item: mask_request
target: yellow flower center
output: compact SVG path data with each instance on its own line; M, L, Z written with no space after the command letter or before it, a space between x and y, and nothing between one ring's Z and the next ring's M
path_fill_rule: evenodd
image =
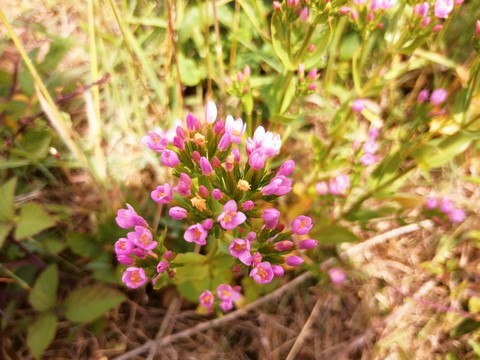
M250 190L251 186L246 180L242 179L240 180L239 180L237 184L237 188L241 190L242 191L246 192L246 191Z
M206 210L206 201L197 194L194 198L190 199L192 205L198 209L198 210L202 211Z

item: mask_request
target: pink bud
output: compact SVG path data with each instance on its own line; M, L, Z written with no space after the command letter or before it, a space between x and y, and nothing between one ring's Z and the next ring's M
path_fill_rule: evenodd
M212 161L212 165L214 169L216 169L220 167L221 165L221 163L219 159L215 156Z
M288 176L292 174L295 168L295 162L292 160L287 160L281 165L277 173L277 177L279 175Z
M177 220L181 220L187 217L187 210L178 206L174 206L176 207L172 207L169 211L169 215L174 219Z
M317 69L313 69L308 73L307 77L311 80L315 80L317 78L318 74L318 70Z
M352 104L352 110L357 113L360 113L365 107L365 103L363 99L359 98L358 98L354 100Z
M431 20L431 18L430 17L426 17L422 20L421 25L422 27L426 27L430 24Z
M478 20L477 19L475 28L476 36L479 37L480 37L480 20Z
M308 19L309 15L309 11L307 7L303 8L300 14L300 20L304 22L306 22Z
M318 241L313 239L307 239L299 242L297 248L303 250L309 250L314 248L318 245Z
M282 266L280 265L272 265L271 268L273 272L276 277L279 277L284 275L284 270Z
M307 50L310 54L311 53L315 51L316 47L314 44L310 44L307 48Z
M172 260L174 257L174 255L172 251L168 250L163 254L163 257L167 260Z
M421 104L425 103L428 99L430 95L429 91L426 89L424 89L420 91L417 97L417 102Z
M200 160L200 166L202 173L206 176L212 175L213 169L210 163L207 158L203 157L201 157Z
M430 102L434 105L439 105L446 101L448 94L445 89L441 88L440 88L433 91L430 98Z
M274 247L275 249L276 250L281 252L290 250L293 246L294 245L292 241L287 240L283 240L285 241L282 241L275 243Z
M199 162L201 158L201 156L199 152L195 150L195 151L192 152L192 158L195 162Z
M443 27L443 25L441 24L437 24L439 25L435 25L432 30L432 31L436 33L441 31Z
M222 193L220 189L214 189L212 192L212 197L216 200L220 200L222 197Z
M201 126L199 121L193 114L189 113L187 116L186 121L188 130L193 131L199 130Z
M206 122L209 124L213 124L215 121L217 117L217 109L216 104L212 101L208 101L206 106L205 115Z
M242 82L244 78L244 76L242 72L238 72L237 75L237 80L240 82Z
M317 194L321 195L325 195L328 194L328 184L324 181L320 181L322 182L317 183L315 187Z
M254 202L252 200L248 200L246 201L242 204L242 208L244 211L248 211L253 209L254 207Z
M278 1L273 1L273 8L275 11L279 11L281 8L281 3Z
M255 241L257 236L255 232L252 231L247 234L246 239L247 240L251 242Z
M301 62L298 66L297 71L301 79L302 78L303 78L305 70L304 66Z
M304 261L304 259L298 256L293 255L291 256L287 256L285 259L285 263L290 266L297 266L301 265Z
M341 15L345 15L349 13L350 13L351 9L350 7L346 6L341 6L339 9L339 14Z
M251 69L249 65L246 65L243 70L243 73L245 77L250 77L251 73Z
M334 285L338 286L342 284L346 279L346 276L344 272L341 268L331 268L328 272L330 279Z
M213 220L211 219L206 219L202 224L203 228L208 231L213 227Z
M208 197L209 193L208 189L205 186L201 185L199 187L199 194L204 198Z
M157 272L160 274L167 270L169 266L169 262L163 260L159 262L157 266Z
M356 10L352 10L350 14L351 19L355 21L358 20L359 15L357 11Z

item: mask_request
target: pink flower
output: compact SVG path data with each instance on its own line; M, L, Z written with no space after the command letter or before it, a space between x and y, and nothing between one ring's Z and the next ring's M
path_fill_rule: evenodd
M320 195L324 195L328 194L328 186L326 182L324 181L320 181L322 182L317 183L315 187L316 192Z
M366 153L361 156L359 160L362 165L365 166L369 166L373 164L378 161L379 157L369 153Z
M122 277L122 281L126 284L127 287L132 288L137 288L141 286L146 283L147 279L145 272L143 268L133 267L128 267L124 272Z
M448 216L451 222L454 223L460 223L464 221L466 217L465 213L462 209L458 209L454 208L448 214Z
M291 256L287 256L285 259L285 263L290 266L300 266L304 261L304 259L298 256L292 255Z
M200 167L203 174L203 175L208 176L212 174L213 170L213 169L210 163L207 158L203 157L201 157L200 160Z
M199 297L199 301L201 305L210 310L212 308L214 300L214 296L211 291L207 290L204 290Z
M169 142L162 129L157 128L153 130L155 131L149 131L147 136L142 137L141 142L146 146L152 150L156 151L157 152L161 152L166 149L166 148L169 143Z
M222 193L220 189L214 189L212 192L212 197L216 200L220 200L222 197Z
M169 167L173 168L179 164L181 162L180 161L177 154L173 151L169 150L166 150L162 152L161 159L163 164Z
M218 216L217 221L219 221L222 228L226 230L231 230L235 228L246 220L246 215L241 212L237 212L237 205L234 200L230 200L225 204L223 208L223 212Z
M241 296L241 287L237 286L232 288L230 285L226 284L220 284L217 288L217 295L220 300L224 300L237 301Z
M290 250L293 246L294 245L292 241L287 240L283 240L276 243L275 243L274 247L277 251L281 252Z
M304 7L301 12L300 15L300 20L304 22L306 22L308 20L309 12L307 7Z
M239 118L235 120L234 119L231 115L228 115L225 122L225 132L230 134L231 136L231 141L234 143L240 143L241 141L241 137L245 131L246 127L246 124L244 124L242 119L240 118Z
M157 266L157 272L160 274L164 272L168 269L169 265L169 262L167 261L163 260L159 262Z
M231 256L237 258L243 263L248 266L252 263L252 258L250 252L250 242L247 240L236 238L229 246L229 251Z
M256 236L257 236L255 232L252 231L248 233L246 237L246 240L250 240L248 241L252 242L256 240Z
M167 183L162 186L158 186L155 190L151 192L151 198L156 202L160 204L166 204L170 203L173 199L173 194L171 186Z
M277 226L280 216L280 212L274 208L270 208L263 211L262 218L265 222L265 226L269 229L273 230Z
M193 114L189 113L186 118L186 122L188 130L192 131L196 131L200 130L201 126L200 122L199 121Z
M254 207L254 202L252 200L248 200L243 203L242 204L242 208L244 211L248 211L253 209Z
M439 105L443 103L446 99L448 94L447 93L445 89L441 88L440 88L433 91L430 98L430 102L434 105Z
M197 163L200 161L201 156L199 152L195 150L195 151L192 152L192 160Z
M173 219L177 220L181 220L187 217L187 210L181 207L177 206L170 208L169 213L169 214Z
M346 276L344 271L340 268L331 268L328 272L330 279L334 285L338 286L342 284L346 279Z
M131 205L127 203L127 209L118 209L117 214L116 221L119 227L126 229L131 228L135 226L148 226L147 222L140 216L136 213L134 209Z
M218 146L218 150L223 151L227 150L230 145L231 145L232 141L232 137L230 133L226 132L227 133L224 133L220 139Z
M373 154L377 151L379 146L377 142L375 140L371 140L371 139L364 143L362 148L365 153L369 154Z
M208 124L212 124L216 121L217 115L217 109L216 104L212 101L208 101L206 106L205 115L205 119Z
M265 130L261 125L255 130L253 138L248 138L246 144L246 148L248 156L254 151L260 148L264 150L267 157L270 158L276 155L280 152L281 144L281 140L279 135L271 132L265 132Z
M219 305L220 309L224 312L230 311L233 307L233 302L230 300L221 300L221 301Z
M213 125L213 132L218 135L224 133L225 127L225 123L223 120L219 119Z
M281 196L286 194L291 191L292 187L291 186L292 182L289 179L282 175L278 176L276 176L271 180L269 184L263 187L261 191L263 195L274 195Z
M208 233L203 227L202 225L197 223L188 227L184 234L184 237L185 241L189 242L193 242L199 245L204 245L206 244L206 240Z
M266 262L261 262L256 265L255 266L250 272L249 276L253 278L257 283L264 284L269 283L273 280L274 274L271 265L268 261L264 261Z
M209 218L207 220L206 218L202 224L203 228L208 231L212 229L213 225L213 220Z
M313 239L306 239L299 242L297 248L301 250L309 250L314 248L318 245L318 241Z
M417 97L417 102L421 104L426 102L429 98L430 94L428 90L426 89L424 89L420 91Z
M294 219L291 225L292 231L294 234L301 235L306 235L312 229L313 225L312 220L310 217L301 215Z
M126 266L130 266L134 264L135 262L133 258L129 255L117 255L117 261L122 265Z
M295 168L295 162L292 160L287 160L281 165L277 173L277 176L281 175L286 176L288 176L292 174Z
M350 186L350 180L348 175L339 175L334 179L330 179L329 182L329 190L332 195L339 195L343 194L347 191Z
M363 99L359 98L358 98L354 100L352 104L352 110L357 113L360 113L365 107L365 102Z
M118 255L129 255L133 252L134 248L134 244L127 239L125 238L120 238L115 244L114 248L115 250L115 254Z
M439 18L443 18L443 19L447 18L449 14L453 11L454 4L453 0L436 0L434 8L435 17L436 16Z
M423 18L427 16L429 8L429 6L430 6L428 2L424 2L423 4L416 4L414 7L414 13Z
M251 167L256 170L260 170L264 168L267 158L265 151L263 149L259 148L259 149L254 150L249 156L248 162Z
M443 198L440 204L440 211L444 213L445 214L449 214L454 208L454 206L452 202L447 198Z
M153 240L152 234L150 230L144 227L140 226L136 226L134 232L129 232L127 235L129 241L130 241L140 248L144 250L151 251L157 246L157 242Z
M191 179L187 174L181 172L180 176L180 180L177 186L177 191L183 196L190 196L191 193L190 188L192 184L192 180Z
M438 204L438 199L433 197L428 197L425 202L425 207L430 210L437 208Z
M271 267L275 277L279 277L284 275L284 270L282 266L280 265L272 265Z

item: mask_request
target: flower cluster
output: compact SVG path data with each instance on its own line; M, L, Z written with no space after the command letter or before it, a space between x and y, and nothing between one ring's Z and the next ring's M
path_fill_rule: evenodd
M350 187L350 177L344 174L340 174L334 178L330 178L327 183L327 181L321 181L317 183L315 187L317 194L324 196L329 194L335 196L344 196L347 192Z
M133 207L127 203L127 209L118 209L116 220L117 224L124 229L135 229L127 234L126 238L121 238L115 242L114 249L118 262L123 265L128 266L124 272L121 280L130 288L137 288L143 285L151 278L154 283L161 277L165 280L169 277L174 277L174 271L170 269L170 263L175 257L173 253L165 248L162 243L164 239L159 238L145 220L144 218L137 214Z
M465 213L462 209L455 207L451 200L446 197L442 198L432 197L428 197L426 200L424 205L429 215L437 219L439 215L447 216L451 223L460 223L464 221L466 217Z
M379 147L377 140L379 136L380 132L378 128L374 128L368 132L368 138L362 145L359 143L354 143L354 147L358 152L360 156L359 161L363 166L369 166L379 161L380 160L380 156L376 154Z
M233 287L227 284L221 284L217 287L216 291L219 302L218 305L223 312L227 312L233 308L233 303L241 298L241 287L237 286ZM199 299L200 305L207 309L207 311L212 312L215 302L215 296L210 290L206 290L200 295Z
M298 74L298 87L297 91L299 94L299 96L304 96L313 93L317 91L317 86L316 81L318 78L318 69L313 69L308 72L305 77L305 69L303 64L299 64L297 72Z
M428 100L433 105L440 105L445 102L448 96L448 94L446 90L442 88L439 88L434 90L430 95L430 93L428 89L424 89L420 91L417 97L418 104L422 104L427 102Z
M237 72L237 76L233 81L229 78L225 79L225 83L227 84L227 89L229 93L237 97L241 97L250 92L251 92L250 80L251 74L251 69L248 65L242 70Z
M187 242L208 247L209 254L228 248L228 252L235 260L234 269L244 272L258 283L270 283L275 276L282 276L284 272L282 265L297 266L304 262L300 252L314 248L317 244L316 240L305 238L313 226L311 217L301 215L293 220L289 228L281 222L281 212L268 204L275 203L277 198L290 192L292 188L291 176L295 167L294 161L288 159L275 171L267 170L267 161L280 152L281 144L280 136L266 130L261 126L256 129L252 136L243 141L246 125L241 118L235 119L229 115L225 120L217 119L217 107L212 101L206 106L205 121L201 121L190 113L186 118L186 126L177 125L173 134L157 129L150 132L142 139L142 143L159 154L163 165L172 168L176 181L158 185L151 193L152 200L157 203L170 206L168 213L173 220L188 222L182 238ZM128 267L122 279L128 287L140 287L149 277L155 280L166 272L173 277L175 273L174 268L182 265L173 263L174 255L164 247L163 242L131 206L127 204L127 209L118 210L117 222L121 228L134 228L125 239L120 239L115 247L119 262ZM222 287L220 309L229 310L238 290ZM213 298L209 292L204 292L200 300L207 309Z
M290 18L294 21L298 19L303 22L308 21L309 17L309 8L305 5L307 5L307 0L303 5L301 0L288 0L284 3L286 8L284 10L289 18ZM282 3L278 1L273 1L272 6L275 11L282 11Z

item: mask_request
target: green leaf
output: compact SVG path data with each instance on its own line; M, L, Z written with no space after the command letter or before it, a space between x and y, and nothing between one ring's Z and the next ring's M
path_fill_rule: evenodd
M12 178L0 187L0 220L13 220L14 214L14 195L16 186L17 178Z
M338 244L346 242L356 242L360 239L353 233L344 227L337 225L331 225L325 227L319 228L315 233L316 237L321 244Z
M102 250L100 245L96 242L94 237L87 234L75 233L69 233L66 237L67 244L74 253L79 256L86 258L94 258L102 254Z
M20 240L25 238L31 236L35 235L48 228L52 227L55 223L53 216L49 215L40 205L33 203L28 203L23 205L20 211L20 218L16 228L14 236L16 240Z
M276 12L272 15L271 24L271 30L272 44L275 52L278 57L283 64L286 69L291 71L295 71L296 69L292 62L290 58L290 49L288 49L288 27L283 24L281 19L282 15L281 12Z
M39 275L32 290L29 295L29 302L36 310L40 311L44 311L48 310L52 308L56 305L57 296L58 280L58 270L56 264L50 266Z
M315 50L311 53L309 53L307 58L303 62L304 68L309 69L315 67L319 67L324 60L323 55L327 48L330 42L332 35L332 27L329 21L323 25L323 29L317 26L314 37L312 39L311 43L315 45Z
M124 294L112 288L101 285L94 285L78 289L77 289L70 293L66 299L64 304L65 308L65 317L72 322L90 322L101 316L116 306L123 302L126 298Z
M203 68L199 66L199 64L192 59L179 54L178 61L178 65L180 69L180 75L182 84L189 86L195 86L199 84L201 80L205 78L205 72Z
M27 333L27 344L30 349L34 358L39 359L44 351L49 345L51 343L55 336L57 325L57 318L54 314L50 313L41 314L33 324L29 325Z
M377 180L377 187L381 183L390 180L396 173L399 169L402 159L398 150L392 154L386 157L375 169L372 174L373 179Z
M464 319L454 330L453 328L452 335L454 337L459 337L472 332L478 329L480 329L480 322L472 319Z
M3 246L4 242L9 234L13 227L13 225L11 224L0 223L0 248Z

